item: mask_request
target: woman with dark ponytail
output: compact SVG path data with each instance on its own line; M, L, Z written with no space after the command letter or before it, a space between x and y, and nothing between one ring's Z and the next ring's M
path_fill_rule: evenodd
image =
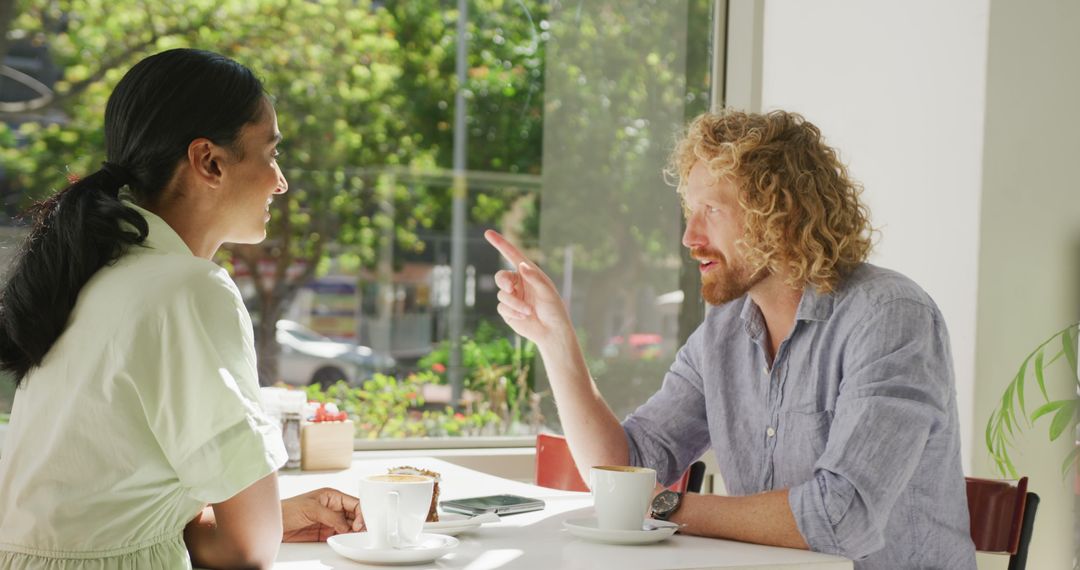
M287 459L278 429L260 410L251 323L239 293L227 274L210 260L222 243L255 243L264 239L272 197L288 190L276 160L279 135L275 111L260 82L250 70L220 54L177 48L141 60L122 78L109 99L105 114L106 161L99 170L77 181L34 208L32 228L0 292L0 365L18 385L0 464L0 568L113 568L268 567L281 540L318 540L363 526L356 498L326 489L278 502L276 471Z

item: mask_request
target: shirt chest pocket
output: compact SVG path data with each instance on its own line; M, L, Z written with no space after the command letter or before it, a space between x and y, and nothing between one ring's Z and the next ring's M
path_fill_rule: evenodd
M773 457L774 471L774 488L786 488L809 480L813 472L813 467L819 457L824 453L832 420L832 411L825 411L808 413L802 412L781 412L777 433L777 443Z

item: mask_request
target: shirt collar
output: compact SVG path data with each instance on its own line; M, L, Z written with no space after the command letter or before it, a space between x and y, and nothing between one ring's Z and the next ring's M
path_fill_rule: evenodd
M143 245L162 252L190 255L194 255L188 246L169 224L160 217L130 201L125 199L123 204L139 213L147 222L149 231Z
M796 321L827 321L832 315L835 297L834 293L819 293L812 285L806 284L796 312ZM748 294L743 296L743 303L740 315L746 333L754 339L764 333L765 329L764 319L759 308Z
M797 308L796 317L796 321L826 321L831 317L833 310L835 295L834 293L819 293L814 286L808 284L804 286L803 295Z
M765 328L762 314L758 306L754 303L748 293L743 298L743 304L740 313L740 318L742 321L745 332L752 338L757 338L764 332Z

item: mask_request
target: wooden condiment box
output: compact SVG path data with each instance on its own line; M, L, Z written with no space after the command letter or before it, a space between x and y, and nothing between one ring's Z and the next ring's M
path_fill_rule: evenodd
M353 450L355 429L352 420L343 421L315 422L304 422L301 429L301 470L329 470L346 469L351 465Z

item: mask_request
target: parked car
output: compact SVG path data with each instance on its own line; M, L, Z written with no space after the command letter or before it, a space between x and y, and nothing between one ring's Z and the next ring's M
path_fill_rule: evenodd
M632 333L626 337L619 335L610 337L602 350L602 355L607 358L612 358L623 356L635 359L653 360L661 357L665 354L664 339L661 334L645 333Z
M280 346L279 361L279 375L284 382L293 385L319 384L326 387L342 379L351 385L359 385L377 372L391 371L396 365L395 359L389 355L377 353L370 348L333 340L313 331L294 321L282 319L276 322L276 339Z

